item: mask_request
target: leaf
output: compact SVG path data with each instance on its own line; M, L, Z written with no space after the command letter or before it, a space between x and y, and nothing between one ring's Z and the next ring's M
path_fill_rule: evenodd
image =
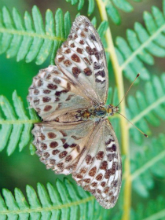
M102 219L103 216L105 220L108 219L109 214L109 210L104 209L96 202L95 198L81 188L71 182L66 178L63 181L57 180L54 186L52 184L48 183L46 188L43 184L38 183L37 188L37 192L30 186L26 187L27 200L20 189L16 188L13 196L10 191L6 189L2 189L2 196L0 196L0 219L36 219L40 219L40 218L48 220L52 219L61 220L59 219L75 220L98 219Z
M149 195L149 190L153 189L154 185L154 177L161 179L161 178L164 179L165 177L165 171L164 173L165 167L165 137L163 134L159 134L158 138L153 138L151 142L147 144L143 147L142 152L139 152L135 153L134 158L132 158L131 163L132 170L131 174L131 178L133 182L133 187L136 192L143 197L148 197Z
M6 146L7 150L7 154L10 155L14 152L17 146L19 146L19 151L23 151L21 150L26 146L27 146L31 139L31 129L34 123L38 122L39 120L34 111L31 108L26 114L22 101L19 96L18 96L16 91L14 91L12 96L13 102L13 106L10 104L6 97L2 96L0 96L0 132L1 139L0 146L0 151L2 151ZM29 116L27 116L27 113L29 113Z
M63 16L63 12L61 9L57 9L55 15L55 20L51 10L49 8L46 12L45 19L45 26L40 11L36 6L33 6L32 11L32 16L27 12L25 12L24 21L14 7L12 15L5 6L0 13L0 49L0 54L6 52L7 58L16 57L17 61L20 61L24 59L28 63L34 60L38 66L43 63L50 55L50 63L54 64L55 55L58 49L61 45L67 38L69 34L71 26L70 12L66 12ZM107 22L101 22L100 27L104 33L100 32L102 38L103 40L103 35L108 27ZM92 21L96 26L96 17ZM93 5L95 3L89 3ZM91 10L92 5L90 9Z
M86 4L86 1L82 0L66 0L66 2L70 2L73 6L74 5L78 3L78 5L77 9L80 10L83 8L85 2ZM88 15L91 15L93 12L95 8L95 1L93 0L88 0L88 12L87 10Z
M164 14L157 7L153 6L152 9L152 13L144 12L143 19L144 17L145 28L141 23L136 22L134 26L134 30L128 29L126 32L126 40L121 37L116 37L116 44L117 46L116 51L118 56L119 64L120 62L120 67L124 72L125 77L132 81L133 81L137 74L137 73L141 73L140 78L144 80L150 79L150 75L147 69L144 64L153 65L154 63L154 56L159 57L165 57L165 38L164 34L165 28L165 21Z
M106 49L107 45L105 38L105 35L106 31L108 28L108 22L107 21L103 21L103 23L102 21L97 30L97 31L100 37L104 47L105 47Z
M149 135L151 135L151 131L149 127L150 124L154 126L159 126L161 120L165 120L165 113L164 115L165 107L164 103L165 101L165 86L164 82L165 74L162 74L160 79L157 75L153 76L151 81L146 83L144 88L144 92L142 91L137 91L135 96L136 98L132 97L134 96L129 96L127 102L128 102L128 106L127 113L129 119L131 119L131 122L134 124L144 132L148 134ZM143 137L141 133L130 124L128 126L129 130L131 127L130 133L134 140L137 144L141 144L144 138Z
M68 29L71 25L71 20L70 22L69 16L70 16L68 12L63 16L63 13L61 9L56 10L55 20L52 12L48 9L45 16L45 26L43 19L39 10L35 5L32 9L32 16L26 11L24 15L24 19L22 19L18 11L14 8L11 15L6 7L3 7L1 13L0 11L1 16L0 23L0 53L6 52L8 58L16 56L17 61L25 59L27 63L35 60L36 64L40 65L47 59L49 55L53 54L53 57L61 43L66 39L64 35L64 30L68 35ZM63 18L65 16L65 23Z
M162 196L158 196L156 199L152 200L151 200L145 204L145 206L142 204L138 204L136 210L132 210L131 216L131 220L140 220L138 219L145 220L154 220L158 219L163 220L165 217L165 208L164 210L165 198Z
M121 18L119 12L119 10L121 10L125 12L129 12L133 11L133 6L126 0L106 0L108 1L101 0L97 0L97 4L98 4L100 10L102 10L102 5L105 5L106 9L106 11L108 15L112 20L115 24L120 24L121 22ZM73 5L78 4L77 10L78 9L79 11L83 8L84 4L87 4L87 2L83 0L66 0L66 2L70 2ZM88 0L88 8L87 12L89 16L90 15L93 13L94 13L95 7L95 1L93 0ZM132 1L136 1L138 0L134 0Z

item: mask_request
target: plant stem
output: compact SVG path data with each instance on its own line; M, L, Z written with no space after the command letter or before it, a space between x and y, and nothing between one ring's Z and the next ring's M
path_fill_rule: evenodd
M120 118L121 132L122 154L127 156L126 157L124 167L126 179L124 189L124 196L123 207L124 213L122 219L123 220L129 220L130 207L131 201L131 185L130 170L129 151L129 142L127 124L126 120L122 117ZM111 60L115 76L117 86L118 90L118 95L120 101L123 98L124 94L124 85L122 71L121 67L119 65L115 51L115 49L111 33L110 27L106 30L106 35L105 35L108 48L107 49L110 55L110 60ZM101 0L96 0L100 13L101 19L107 21L108 21L108 19L106 11L106 3ZM120 105L120 107L121 113L125 115L125 101L124 99Z
M40 34L32 32L27 32L26 30L24 31L20 30L22 31L14 29L0 28L0 33L6 34L5 33L13 35L26 36L33 38L46 39L54 41L58 41L62 42L66 40L67 39L63 38L58 37L45 34Z
M7 215L7 216L11 215L11 216L15 214L15 215L19 215L29 213L29 214L34 213L50 212L54 210L70 209L69 208L71 207L78 206L82 204L86 203L90 201L94 201L95 198L93 196L89 196L89 197L82 199L79 200L74 202L66 203L59 205L54 205L47 207L42 207L30 208L24 209L22 208L14 210L6 209L8 210L0 210L0 216L2 216Z

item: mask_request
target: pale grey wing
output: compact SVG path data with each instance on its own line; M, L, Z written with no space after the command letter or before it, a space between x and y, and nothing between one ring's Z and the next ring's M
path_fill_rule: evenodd
M87 142L86 145L87 150L82 154L76 169L74 173L73 172L73 177L78 183L81 186L86 190L90 191L97 199L101 206L108 209L113 207L117 201L120 190L121 184L122 169L121 164L121 159L120 154L119 145L111 124L107 119L105 119L98 123L90 137Z
M106 59L102 43L98 34L95 29L91 23L87 18L83 16L78 16L72 26L70 34L66 42L63 43L61 47L58 51L55 60L56 64L61 70L73 83L77 87L91 100L92 100L93 104L105 104L107 95L108 83L108 72L106 63Z
M51 168L57 173L68 175L67 174L73 173L77 166L77 164L83 153L86 149L86 143L89 138L95 127L95 123L93 121L89 121L69 123L61 123L53 121L54 122L47 122L36 124L32 132L35 138L33 142L37 149L37 153L39 156L41 161L45 164L47 168Z
M28 101L30 102L30 106L34 108L42 118L43 119L47 121L53 120L59 116L61 117L63 114L71 112L73 113L76 110L84 108L89 108L91 104L91 103L88 98L83 94L79 88L74 86L72 82L70 82L68 78L55 66L52 65L45 69L40 70L38 74L38 75L33 78L33 82L30 88L29 89ZM75 120L71 116L70 114L70 120Z
M57 173L69 175L71 173L76 182L86 190L90 191L104 208L110 208L114 206L117 200L119 194L121 183L121 161L119 148L117 139L111 126L107 120L103 120L99 122L94 122L89 120L89 121L69 123L48 122L37 124L36 123L33 132L35 138L34 143L37 149L37 153L44 164L49 168L53 169Z

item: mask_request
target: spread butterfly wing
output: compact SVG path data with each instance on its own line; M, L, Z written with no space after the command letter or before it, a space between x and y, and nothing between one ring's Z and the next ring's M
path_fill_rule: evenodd
M78 16L72 26L70 34L66 42L63 43L61 47L58 51L55 60L56 64L67 77L88 97L92 100L93 104L98 104L106 102L108 83L108 75L104 50L100 39L98 34L95 29L91 23L87 18L83 16Z
M37 149L37 153L40 157L41 161L46 164L47 168L51 168L57 173L68 174L73 173L73 170L76 169L78 161L85 149L85 144L89 138L95 126L95 123L91 121L68 123L60 123L53 121L55 122L47 122L36 124L32 132L35 138L33 143L34 143Z
M44 120L49 121L54 119L66 113L79 109L84 108L88 108L91 104L89 98L83 94L79 88L74 86L72 82L70 82L68 78L55 66L52 65L45 69L40 70L37 76L33 78L33 82L29 90L28 100L29 100L31 107L33 107ZM71 118L70 118L70 120L75 120Z
M112 127L108 120L103 120L96 126L94 130L86 144L87 150L82 155L75 171L73 174L73 178L86 190L90 191L96 198L97 200L103 207L108 209L113 207L117 201L121 185L121 160L118 142Z
M35 125L33 130L34 138L34 143L37 149L37 153L44 164L49 168L53 169L56 173L67 174L71 173L74 179L86 190L90 191L104 208L110 208L114 206L117 200L121 184L121 161L118 143L112 127L108 120L103 118L91 120L86 120L82 121L82 117L78 118L78 113L82 113L79 110L92 108L101 104L105 104L107 95L108 81L108 76L105 55L100 39L96 31L88 19L83 16L78 16L74 22L69 36L67 40L58 51L56 58L56 66L52 66L40 71L38 75L33 79L33 83L29 90L29 94L28 99L31 105L45 121Z
M35 137L34 143L37 148L37 153L40 157L41 161L46 164L47 168L52 168L56 173L67 174L72 173L73 178L86 190L90 191L104 208L110 208L114 206L117 200L121 184L121 163L118 143L110 123L106 120L102 120L101 122L88 121L71 123L68 124L64 123L51 122L40 124L36 124L33 133Z

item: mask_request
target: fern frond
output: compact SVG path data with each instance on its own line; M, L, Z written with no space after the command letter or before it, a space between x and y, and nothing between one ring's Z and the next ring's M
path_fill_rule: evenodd
M121 10L125 12L129 12L133 11L133 6L126 0L106 0L108 1L100 0L96 0L98 6L104 4L106 8L106 11L108 15L112 20L115 24L120 24L121 22L121 17L119 13L119 10ZM87 4L87 2L83 0L65 0L73 5L78 4L77 8L79 11L83 8L84 4ZM88 0L88 8L87 12L89 16L90 15L94 12L95 8L95 0ZM135 1L137 2L137 0L132 0ZM101 11L101 8L100 9Z
M87 1L83 0L66 0L66 2L70 2L73 6L74 5L78 3L77 9L80 11L82 9L85 3L86 4L88 4L88 10L87 12L89 16L90 15L94 12L95 6L95 0L88 0L88 2L88 3L87 2Z
M146 83L144 88L144 92L140 91L136 92L135 99L133 96L129 96L127 100L128 106L127 112L128 118L130 118L132 123L136 124L138 128L139 128L143 131L149 135L151 134L151 129L150 131L149 124L150 124L154 126L159 126L161 120L165 120L165 113L164 115L165 107L164 103L165 101L165 86L164 82L165 78L165 73L163 74L162 74L160 78L156 75L152 77L151 81L150 81ZM137 129L133 128L131 124L127 124L129 129L131 128L130 133L134 140L137 144L141 144L143 139L143 137L139 131Z
M0 53L6 52L8 58L16 56L17 61L25 59L27 63L35 60L36 64L40 64L44 62L51 53L52 55L52 60L54 60L54 55L60 45L66 38L68 36L71 24L69 11L63 17L63 13L61 9L57 9L55 16L55 20L52 12L48 9L45 16L45 24L44 24L40 11L35 5L32 9L32 16L26 11L24 15L24 19L22 19L18 11L14 7L12 15L5 6L0 13L0 36L1 34L0 43Z
M164 206L165 202L165 198L162 196L160 196L154 200L149 201L145 206L142 204L138 204L138 205L135 211L132 210L131 216L131 220L161 220L165 219L165 208Z
M108 22L107 21L103 21L103 23L102 21L97 30L97 31L100 37L104 47L105 49L107 46L106 39L105 38L105 34L108 27ZM109 55L106 51L106 56L108 62L108 57Z
M97 24L97 20L95 16L91 19L91 22L96 29Z
M6 7L3 7L2 11L0 11L0 54L6 52L7 58L15 57L16 55L16 60L19 61L25 59L26 63L35 60L36 64L39 65L43 63L50 55L51 57L50 63L54 64L55 55L62 42L64 42L68 36L70 31L71 25L70 13L68 11L63 15L62 9L58 9L55 14L55 20L52 11L48 9L45 16L45 25L40 12L38 8L35 5L32 9L32 16L26 11L24 15L24 19L22 19L18 11L14 7L12 14L11 14ZM100 32L101 37L107 28L107 22L101 22L100 26L103 32ZM96 25L96 18L92 18L92 22Z
M29 142L31 138L31 129L34 123L38 122L39 120L36 115L34 111L31 109L29 109L28 114L29 112L29 116L27 116L27 114L23 105L22 101L15 91L12 97L13 101L13 105L10 104L6 97L2 96L0 96L0 135L1 139L0 144L0 151L2 151L6 146L7 150L7 154L10 155L13 153L17 146L18 144L19 148L19 151L23 151L22 150Z
M3 188L2 195L0 198L0 218L7 219L15 218L24 219L39 219L41 218L46 220L53 219L57 220L64 219L73 220L77 220L107 219L109 215L109 210L103 209L89 193L85 191L81 188L72 183L65 178L64 181L57 180L55 186L48 183L46 188L38 182L37 188L37 192L30 186L26 186L27 200L23 194L20 190L16 188L15 190L14 197L9 190Z
M143 197L145 197L149 196L149 190L153 189L154 185L154 177L158 178L163 179L165 178L165 171L164 173L165 167L165 136L161 133L158 138L153 138L151 142L145 145L148 145L144 147L143 146L142 152L137 152L132 159L131 164L132 170L131 175L131 179L133 182L132 184L134 189L137 193Z
M147 80L150 78L148 70L145 68L144 64L153 65L154 63L154 56L159 57L165 57L165 37L163 33L165 30L165 14L158 9L157 7L153 6L152 9L152 13L144 12L144 17L145 28L141 23L136 22L134 26L134 30L128 29L126 33L127 41L121 37L116 37L116 43L117 47L116 50L118 57L119 62L124 73L127 78L132 81L136 77L137 73L141 72L141 79ZM162 1L165 3L165 0Z

